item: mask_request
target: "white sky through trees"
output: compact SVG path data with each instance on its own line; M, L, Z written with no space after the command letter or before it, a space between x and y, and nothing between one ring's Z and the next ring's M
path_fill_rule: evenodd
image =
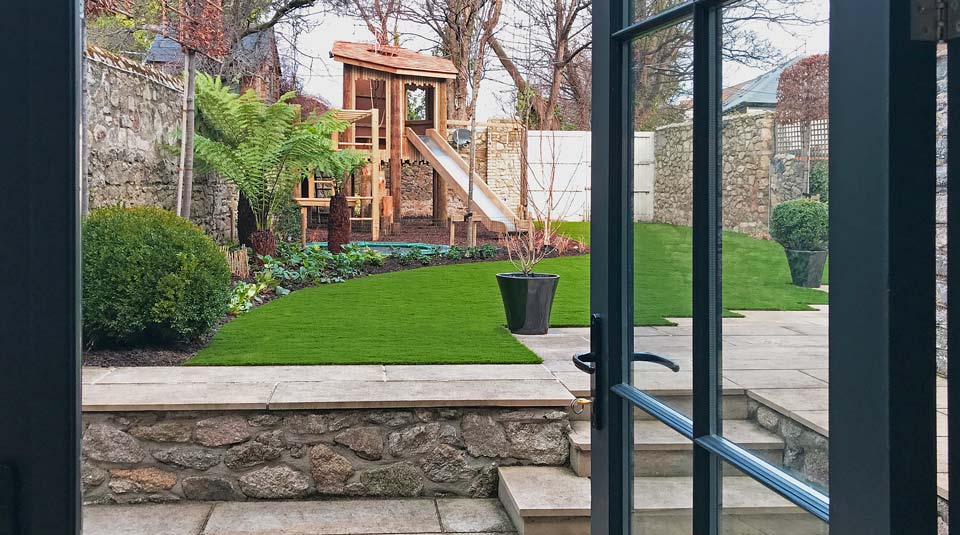
M335 106L342 106L342 65L330 59L329 53L335 40L371 42L373 38L363 23L349 17L337 16L318 12L310 17L314 28L301 34L298 43L298 76L303 80L306 92L321 96ZM748 27L760 37L766 39L787 58L827 52L829 25L825 24L811 26L783 28L756 22ZM487 76L482 85L478 108L478 119L482 121L494 117L508 116L514 87L496 57L491 53L487 61ZM430 31L402 21L399 26L402 46L416 50L429 50L433 44L427 37ZM723 83L725 87L751 79L762 74L774 66L754 67L725 63ZM829 0L810 0L803 8L805 17L827 20ZM509 0L504 10L504 20L510 24ZM281 46L289 55L291 47L282 41ZM517 1L550 1L546 0L512 0Z

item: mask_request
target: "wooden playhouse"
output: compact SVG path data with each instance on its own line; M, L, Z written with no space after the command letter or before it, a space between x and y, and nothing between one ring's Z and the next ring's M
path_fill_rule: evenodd
M433 169L433 220L438 221L448 220L446 190L451 190L466 203L469 178L467 164L447 141L447 94L449 81L457 78L457 71L448 59L422 54L399 47L336 41L330 57L343 64L343 108L335 113L352 124L336 141L339 147L370 151L371 162L358 183L349 185L348 199L352 206L359 206L355 220L370 221L372 240L379 241L381 233L389 233L402 218L402 168L405 162L428 162ZM514 232L523 227L514 212L488 188L484 180L474 173L474 217L490 230L498 232ZM302 226L306 227L308 208L329 205L328 184L312 180L295 193L295 200L301 206Z

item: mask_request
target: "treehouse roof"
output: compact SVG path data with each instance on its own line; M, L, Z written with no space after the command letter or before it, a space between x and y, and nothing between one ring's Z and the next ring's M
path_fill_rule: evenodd
M457 72L452 63L449 59L418 53L401 47L341 41L336 41L331 52L331 57L336 61L369 69L394 74L443 79L452 79L457 77Z

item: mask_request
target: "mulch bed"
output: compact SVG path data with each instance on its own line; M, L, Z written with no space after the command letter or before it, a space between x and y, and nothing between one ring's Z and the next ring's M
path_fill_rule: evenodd
M111 349L107 348L87 349L83 351L82 361L84 366L109 367L178 366L187 361L207 345L220 328L235 317L228 315L221 319L209 333L198 340L169 347L146 347L127 349ZM383 263L380 267L368 266L364 272L364 276L418 268L456 264L499 261L508 260L506 253L500 250L495 257L486 259L465 258L458 260L452 260L445 257L433 259L427 267L417 263L402 265L390 256ZM428 223L419 223L428 228L436 228L438 232L444 236L444 240L429 240L424 232L414 233L414 226L408 223L403 225L404 231L398 235L388 237L382 241L434 243L446 244L449 239L449 227L434 227ZM575 256L589 253L589 247L580 243L568 249L563 256ZM499 243L499 237L493 233L484 233L487 241L481 240L481 233L478 228L478 242L481 246L486 243ZM294 291L314 286L312 283L293 285L285 282L284 288ZM259 306L280 297L272 293L260 296L262 301ZM325 231L322 235L316 234L309 237L309 241L325 241ZM369 233L365 239L362 234L354 232L352 236L353 241L369 240ZM416 237L404 240L407 230ZM254 275L250 274L249 281L253 281ZM490 239L491 234L497 239ZM464 234L463 243L467 240Z
M424 243L438 245L450 245L449 227L448 223L437 223L429 219L406 219L397 225L393 233L382 232L379 241L386 242L409 243ZM500 241L500 234L487 230L482 223L477 223L477 245L491 244L498 245ZM309 242L327 242L327 231L325 227L308 228L307 236ZM462 222L455 225L455 244L459 246L465 246L467 242L466 225ZM354 230L351 235L351 241L372 241L370 230Z

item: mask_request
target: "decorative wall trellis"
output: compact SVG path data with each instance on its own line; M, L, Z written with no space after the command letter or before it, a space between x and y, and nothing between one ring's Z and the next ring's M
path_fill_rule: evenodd
M804 132L807 123L793 123L789 124L777 124L775 128L775 150L778 155L792 154L798 158L802 157ZM824 159L829 157L829 137L828 133L829 123L826 119L809 122L810 134L810 155L812 159Z

